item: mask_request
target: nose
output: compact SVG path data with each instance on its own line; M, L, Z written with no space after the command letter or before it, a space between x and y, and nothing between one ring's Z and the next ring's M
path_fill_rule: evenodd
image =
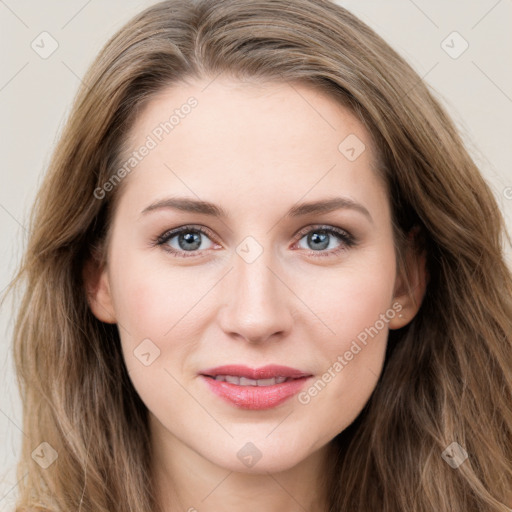
M293 317L292 312L294 295L289 286L282 271L270 255L271 251L264 250L262 254L254 261L248 262L237 254L234 255L234 268L223 281L222 293L224 297L223 307L219 312L219 320L221 328L228 336L252 343L261 343L271 339L275 340L288 334L293 324Z

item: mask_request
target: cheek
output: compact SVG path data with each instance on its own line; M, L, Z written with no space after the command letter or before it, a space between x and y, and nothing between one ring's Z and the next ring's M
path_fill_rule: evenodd
M176 375L190 374L192 361L190 356L199 349L204 329L204 323L208 321L206 307L208 293L214 287L219 277L213 272L193 266L180 268L167 265L148 264L150 258L140 255L126 256L115 268L112 281L116 284L114 291L115 305L122 347L126 365L137 390L148 406L162 393L160 386L165 383L168 388L164 394L167 398L170 389L177 402L182 391L170 374Z
M332 411L334 405L345 412L337 416L343 424L333 426L334 430L344 428L346 421L352 421L362 409L373 391L378 380L384 360L390 320L395 316L396 312L392 307L395 276L395 255L393 247L389 245L386 249L368 253L364 257L328 276L316 280L316 285L308 294L308 303L325 325L320 327L317 332L323 331L323 336L316 335L316 348L323 354L323 372L298 399L304 404L310 403L320 411Z
M323 274L316 272L314 276L310 275L303 278L300 285L307 302L326 326L326 340L332 340L326 343L325 347L337 350L344 349L347 341L354 338L367 327L373 325L385 312L391 308L395 281L396 263L394 249L390 243L385 246L365 253L355 254L347 263L335 270L331 269Z
M191 399L172 376L180 380L187 354L194 350L194 343L188 342L195 338L194 332L196 328L193 314L188 314L204 293L202 284L198 285L190 281L190 273L147 264L148 258L127 255L120 259L112 273L112 280L115 284L113 292L123 355L132 382L142 400L151 411L167 410L171 411L178 410L186 406Z
M116 284L114 292L114 298L116 313L128 332L146 336L153 336L160 338L170 331L177 322L186 321L187 314L197 303L203 294L207 291L210 279L192 267L186 268L172 268L172 266L152 265L147 263L152 259L143 256L125 257L123 262L116 267L113 280Z

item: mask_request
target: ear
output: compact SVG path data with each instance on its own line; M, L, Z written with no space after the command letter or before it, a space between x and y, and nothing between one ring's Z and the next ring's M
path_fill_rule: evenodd
M422 246L421 249L418 240L420 231L419 228L413 228L409 233L406 245L404 257L404 267L396 277L393 302L393 308L397 313L394 318L390 320L389 325L390 329L398 329L408 324L415 317L422 303L426 290L428 279L426 268L426 252Z
M86 260L83 269L83 280L87 297L88 304L94 315L99 320L108 323L116 323L116 318L112 298L108 272L106 264L101 263L100 259L94 254Z

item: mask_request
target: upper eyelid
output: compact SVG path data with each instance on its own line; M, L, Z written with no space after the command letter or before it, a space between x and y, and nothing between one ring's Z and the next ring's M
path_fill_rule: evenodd
M192 225L187 225L172 229L167 230L163 233L157 237L157 240L164 239L169 239L182 233L188 231L197 231L207 235L212 238L216 238L214 234L210 229L200 225L196 225L190 224Z
M317 230L319 231L324 230L340 234L345 234L348 236L352 236L350 232L343 228L326 224L313 224L301 229L296 232L294 236L302 235L310 232L311 231Z

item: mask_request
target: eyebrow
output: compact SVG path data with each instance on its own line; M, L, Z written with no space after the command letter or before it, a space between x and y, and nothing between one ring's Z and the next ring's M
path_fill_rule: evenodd
M367 217L369 221L373 223L372 217L369 211L361 204L349 198L338 197L328 199L297 204L290 208L285 217L294 218L311 214L319 214L326 213L341 209L349 209L357 211L361 213ZM222 207L211 202L186 198L173 197L157 201L146 207L141 213L144 215L156 210L165 209L172 209L224 218L230 217Z

